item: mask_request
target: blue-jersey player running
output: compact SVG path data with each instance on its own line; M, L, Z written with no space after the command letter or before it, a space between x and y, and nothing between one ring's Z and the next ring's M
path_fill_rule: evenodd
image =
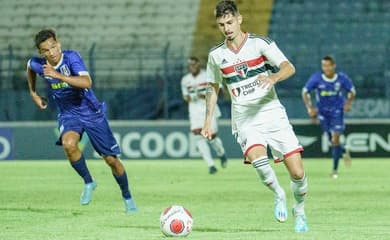
M84 187L80 201L82 205L90 204L92 192L97 186L88 169L82 151L78 148L78 144L84 132L88 135L90 141L96 152L100 154L111 168L114 177L120 187L125 206L126 212L135 212L137 209L130 192L126 172L124 166L118 157L120 153L120 149L112 133L105 115L105 105L97 100L91 87L92 81L85 66L81 57L78 52L71 50L62 51L60 42L56 39L56 33L50 29L44 29L37 33L35 37L35 44L39 52L42 57L33 57L28 61L27 68L27 77L29 89L32 99L40 109L47 109L47 100L36 93L36 74L45 79L49 87L49 100L56 103L58 110L58 123L60 136L56 144L62 145L69 160L71 165L75 170L84 180Z
M350 111L351 106L356 94L354 85L348 76L344 73L335 71L336 67L335 60L330 56L325 56L321 62L322 72L314 73L307 82L304 87L302 93L302 97L306 106L309 116L312 118L318 117L323 131L329 135L332 145L333 171L330 175L334 178L338 178L338 166L339 160L344 152L345 154L346 165L350 165L350 159L348 151L340 143L340 136L343 132L345 128L344 117L344 112ZM313 107L309 93L315 90L316 102L317 107Z

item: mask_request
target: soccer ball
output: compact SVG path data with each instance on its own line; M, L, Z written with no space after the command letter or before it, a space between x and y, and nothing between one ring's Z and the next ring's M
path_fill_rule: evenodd
M160 220L160 228L162 232L165 236L174 237L187 236L192 230L193 221L191 213L187 209L182 206L174 205L167 208L161 213Z

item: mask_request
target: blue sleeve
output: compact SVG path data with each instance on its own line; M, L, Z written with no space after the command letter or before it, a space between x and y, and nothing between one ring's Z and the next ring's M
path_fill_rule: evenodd
M304 89L305 89L309 92L310 92L315 89L317 88L318 76L318 74L313 74L306 83L304 87Z
M43 76L43 64L45 64L41 61L42 60L36 57L32 57L28 62L27 64L29 68L37 74L41 76Z
M349 92L354 90L354 86L351 80L348 76L349 75L343 74L342 75L343 79L342 84L343 88L347 91Z
M88 75L88 71L79 53L75 51L70 51L69 53L70 67L71 75L75 76L84 75Z

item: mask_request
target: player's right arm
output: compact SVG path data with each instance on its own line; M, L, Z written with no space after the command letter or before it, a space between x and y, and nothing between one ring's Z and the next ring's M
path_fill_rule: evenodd
M47 107L47 100L44 98L38 95L36 91L36 72L34 71L30 68L30 65L31 59L27 65L27 68L26 73L27 79L30 95L37 106L41 109L46 109Z
M181 90L184 101L188 103L191 101L191 98L186 85L185 82L185 77L183 77L181 81Z
M308 113L308 114L311 118L315 118L317 115L317 108L312 104L310 92L316 87L316 84L315 75L312 75L308 81L303 88L302 91L301 95Z
M206 89L206 114L204 124L204 126L201 133L205 137L209 139L211 139L213 134L215 134L212 132L211 125L212 121L214 112L217 102L219 90L220 89L219 84L215 83L208 83L208 85Z
M308 114L311 118L315 118L317 115L317 111L316 106L315 108L312 104L310 93L310 92L303 88L302 93L302 98L306 107Z
M215 108L217 103L218 95L220 88L220 84L222 81L222 75L220 70L210 52L208 60L206 74L206 78L208 83L205 96L206 102L206 114L203 128L201 133L205 138L211 139L213 134L211 127L211 124Z

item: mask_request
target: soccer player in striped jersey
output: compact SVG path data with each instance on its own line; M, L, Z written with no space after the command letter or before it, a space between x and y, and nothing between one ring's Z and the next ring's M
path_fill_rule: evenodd
M291 188L294 196L293 213L295 220L295 232L306 232L308 228L304 208L304 197L307 192L308 185L301 157L302 148L290 124L285 110L277 96L274 85L286 79L295 73L295 68L279 49L274 41L268 38L246 33L241 30L242 17L234 1L230 0L222 0L217 5L214 11L218 28L225 37L224 41L213 48L209 53L207 68L207 79L209 83L206 93L206 118L201 134L208 139L212 134L211 122L218 96L220 84L225 84L229 90L232 103L232 131L242 149L245 161L252 164L264 185L268 187L275 195L274 216L278 221L283 222L287 220L286 196L283 188L279 185L277 177L270 165L266 149L268 145L271 149L273 155L283 161L289 173L291 181Z
M340 136L343 132L345 128L344 117L344 112L350 111L351 106L356 94L354 85L348 76L342 72L336 72L336 63L333 57L329 56L322 57L321 64L322 72L316 72L309 78L302 91L302 97L308 113L311 118L318 117L323 132L329 136L332 147L333 169L331 177L335 179L338 177L338 167L339 159L343 156L346 165L349 166L351 161L348 149L340 144ZM316 102L316 107L312 105L310 93L315 90ZM347 98L343 97L345 92L347 94Z
M49 87L49 100L55 102L59 111L58 120L60 136L56 144L62 146L71 165L84 181L84 188L81 195L80 204L85 205L90 203L92 196L92 191L98 186L89 171L83 154L79 148L78 144L84 132L88 135L90 141L96 152L100 154L111 169L114 177L120 188L124 202L126 212L133 212L138 211L129 189L128 180L124 166L118 156L120 153L120 149L108 124L105 113L105 104L98 101L91 87L92 81L88 72L79 53L72 50L68 50L62 51L60 42L56 39L56 33L50 29L43 29L35 35L35 44L41 56L42 57L33 57L28 61L27 68L27 77L30 94L36 105L42 110L47 108L46 100L36 92L36 79L37 75L43 78Z
M205 119L206 109L205 95L207 83L205 70L201 69L201 65L199 59L196 57L190 57L188 60L188 68L189 72L181 79L181 87L183 98L188 104L190 124L191 131L196 142L197 149L198 149L209 168L209 173L213 174L217 172L210 150L208 143L210 144L221 161L221 165L224 169L227 165L227 159L225 155L225 151L221 139L217 136L218 126L217 121L221 114L217 105L216 110L212 120L213 135L209 141L208 141L200 135L204 120Z

